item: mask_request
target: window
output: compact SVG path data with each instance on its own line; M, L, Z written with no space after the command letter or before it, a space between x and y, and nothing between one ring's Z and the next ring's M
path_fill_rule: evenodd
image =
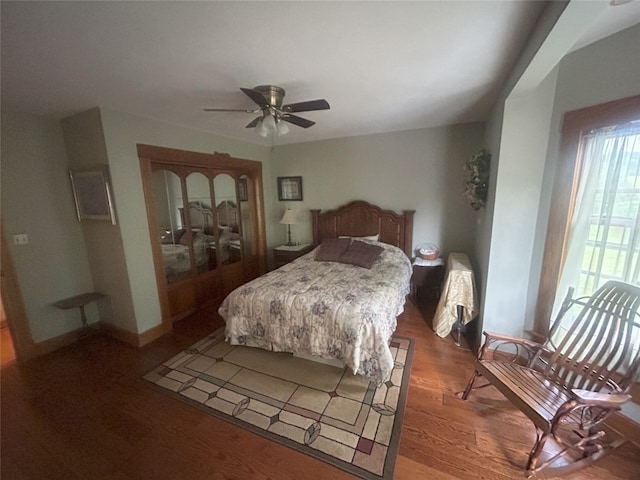
M565 264L563 269L561 285L569 283L575 287L577 296L589 295L606 282L613 279L640 285L640 209L640 122L631 122L623 125L594 130L583 136L580 151L584 152L580 161L581 171L572 224L570 230Z
M637 284L639 280L640 214L640 95L566 113L564 118L560 154L552 197L534 328L540 334L546 334L552 319L554 302L561 302L570 286L576 287L576 295L588 295L611 278Z

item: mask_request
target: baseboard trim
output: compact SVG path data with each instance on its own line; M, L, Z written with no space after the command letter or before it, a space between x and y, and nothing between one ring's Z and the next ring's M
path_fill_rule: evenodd
M35 349L35 354L32 358L48 354L56 350L72 344L81 336L82 329L77 329L34 344Z
M616 432L640 448L640 424L638 424L634 418L627 415L623 412L617 412L605 421L606 425L613 429Z
M165 326L160 324L139 334L127 331L111 324L103 322L99 322L101 330L116 339L124 342L138 348L143 346L160 337L166 333Z
M113 338L138 348L138 334L128 331L106 322L100 321L98 323L100 331L105 333Z
M145 331L138 335L138 347L141 347L159 338L166 333L170 332L172 327L168 327L162 323Z
M89 325L91 329L97 332L103 332L114 338L137 348L141 347L159 338L167 332L165 325L161 324L151 328L140 334L134 333L105 322L100 321ZM82 327L55 337L34 344L35 350L34 354L31 358L42 356L64 347L70 345L79 339L84 333Z

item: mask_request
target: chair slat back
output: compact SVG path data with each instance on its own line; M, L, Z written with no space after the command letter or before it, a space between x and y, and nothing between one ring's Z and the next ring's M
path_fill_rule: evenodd
M640 353L637 347L640 342L640 318L638 312L640 305L640 288L617 281L609 281L589 298L575 300L575 303L584 306L569 327L567 333L555 341L554 352L549 359L544 372L546 377L568 388L577 388L594 391L612 387L612 381L622 391L626 390L636 378L640 365Z

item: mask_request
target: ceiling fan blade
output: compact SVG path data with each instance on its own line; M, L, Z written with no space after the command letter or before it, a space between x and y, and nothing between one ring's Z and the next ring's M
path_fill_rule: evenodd
M282 119L290 123L294 124L303 128L308 128L316 124L314 123L317 123L294 115L286 114L282 116Z
M318 99L309 101L301 102L285 105L282 108L283 111L288 112L301 112L321 110L325 110L330 109L329 103L324 99Z
M262 117L258 116L248 124L247 124L245 128L253 128L257 126Z
M219 112L235 112L254 113L258 113L256 112L260 110L234 109L212 108L205 108L202 110L206 111Z
M239 88L258 105L262 107L264 106L268 106L269 104L267 100L262 93L256 90L252 89L244 88Z

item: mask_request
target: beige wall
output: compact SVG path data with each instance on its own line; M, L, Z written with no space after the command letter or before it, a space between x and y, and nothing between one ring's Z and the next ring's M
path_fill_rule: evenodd
M116 207L116 226L107 221L82 221L81 226L95 290L107 296L98 303L101 321L131 332L136 332L136 318L134 314L129 277L124 258L123 244L118 212ZM69 168L83 170L108 167L109 161L107 154L99 108L95 108L65 119L61 122L67 153Z
M499 153L500 163L497 175L490 259L484 313L484 329L520 336L527 325L532 323L533 310L527 303L527 294L531 285L539 282L539 271L532 277L531 272L537 229L537 213L540 207L540 193L543 188L544 164L547 152L549 128L556 83L555 70L538 88L524 95L508 99L505 105L504 122Z
M521 334L531 326L534 316L549 212L552 184L558 160L562 117L567 111L639 94L640 90L640 70L632 59L637 58L637 40L640 36L640 26L636 26L569 54L551 68L550 75L540 80L535 89L525 92L520 92L507 103L500 131L500 158L497 175L494 209L486 277L486 292L483 304L484 329L517 335ZM544 142L533 145L529 141L536 138ZM524 155L518 155L518 146L528 152ZM561 31L557 36L567 40ZM527 137L522 137L522 132L528 132Z
M267 211L270 207L268 200L271 196L269 177L270 173L269 159L270 151L266 147L247 144L235 140L217 136L207 132L197 131L155 120L109 110L101 109L102 122L113 187L120 232L123 246L123 260L126 266L134 314L136 332L141 333L161 323L161 313L154 271L141 176L139 160L137 154L136 144L147 144L207 153L219 152L246 159L261 161L263 165L263 175L265 179L265 203Z
M33 339L37 343L81 327L78 309L62 311L52 306L55 301L94 289L87 253L81 227L77 220L68 173L68 162L59 121L3 112L1 122L2 131L1 148L1 206L3 229L10 253L15 266ZM28 233L29 244L17 246L12 244L12 234ZM95 305L89 305L86 310L89 323L98 321L98 313Z
M292 227L293 240L307 242L311 241L310 209L331 209L357 199L365 200L385 208L396 210L415 210L413 245L415 249L420 243L431 242L440 245L443 252L460 251L472 254L476 215L463 197L463 163L483 145L483 124L475 123L438 128L399 132L289 145L275 148L273 155L273 183L276 176L303 176L303 202L276 202L270 221L270 246L285 243L285 227L277 223L287 207L297 210L301 223ZM277 200L277 191L273 198Z
M132 333L141 333L159 324L161 319L149 239L136 143L144 143L205 152L221 151L239 157L263 161L265 179L269 177L268 149L160 122L119 113L93 109L65 120L66 146L60 121L2 112L2 192L1 203L3 228L8 242L15 233L28 233L30 244L22 246L9 246L16 270L33 339L36 343L65 334L80 327L78 310L61 311L51 305L57 300L96 289L110 296L105 305L89 305L86 310L89 324L101 319ZM113 226L107 222L78 222L68 175L68 167L84 168L108 164L111 175L118 224ZM271 198L271 182L265 181L265 198Z

